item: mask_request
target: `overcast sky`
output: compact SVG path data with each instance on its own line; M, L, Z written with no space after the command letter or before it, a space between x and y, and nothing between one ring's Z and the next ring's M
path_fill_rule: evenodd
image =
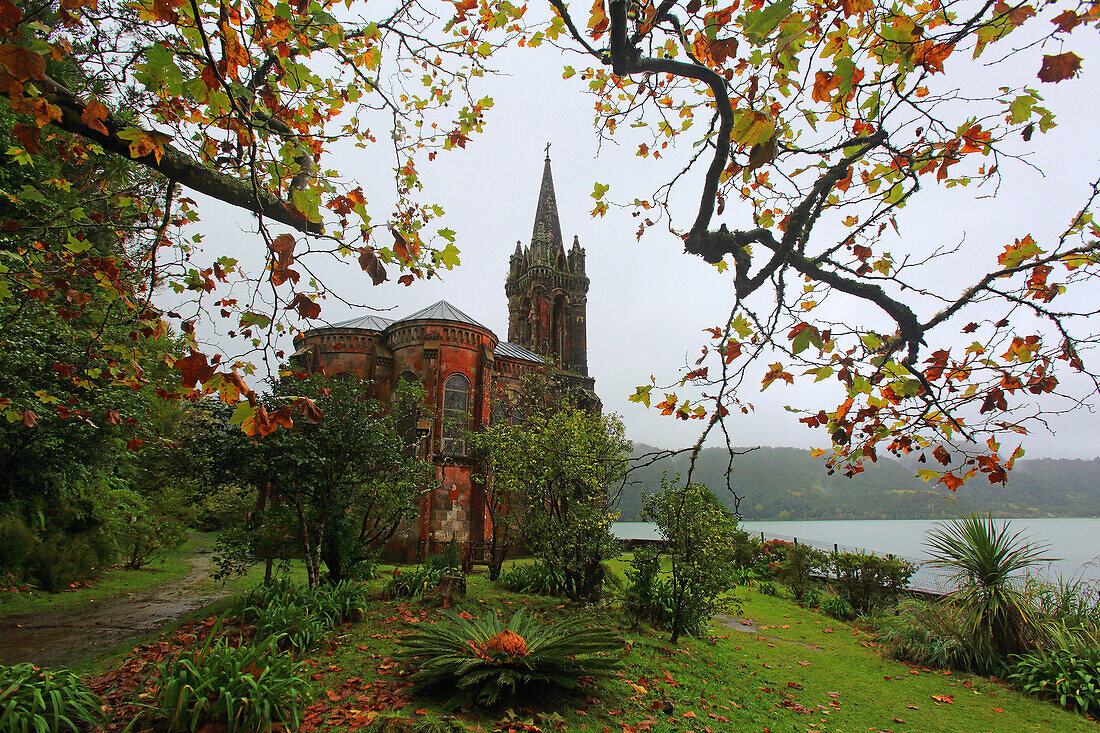
M666 171L679 168L690 151L687 137L679 150L668 150L665 169L633 156L640 139L624 133L619 145L598 146L592 127L592 101L579 78L561 80L562 60L553 48L508 53L500 60L511 75L483 80L483 89L496 100L486 117L486 131L459 150L442 154L423 174L426 198L437 200L448 212L442 223L456 231L463 264L437 281L419 281L408 289L392 281L375 288L357 267L321 267L327 285L395 319L443 298L490 328L503 340L507 337L507 306L504 290L509 258L518 240L529 243L542 171L545 144L550 141L553 172L563 236L568 246L576 234L587 253L589 369L606 410L621 414L633 440L668 448L693 444L702 425L671 420L626 399L653 374L660 385L675 381L686 361L694 362L707 338L701 330L725 322L732 296L729 279L695 257L685 256L679 240L656 226L638 242L633 235L638 225L627 210L612 209L604 218L591 218L593 183L610 184L609 198L620 201L649 196ZM1098 143L1097 50L1081 43L1069 46L1086 58L1081 79L1056 85L1041 85L1050 107L1059 115L1059 126L1046 135L1035 134L1029 151L1046 175L1018 163L1001 163L1006 179L999 191L945 191L925 182L926 191L898 217L902 236L897 250L966 240L966 259L952 262L936 276L961 287L971 279L969 269L983 251L991 263L1004 245L1030 231L1037 241L1060 232L1084 199L1090 177L1100 172ZM754 400L756 413L731 421L736 444L819 447L827 436L807 429L783 405L829 408L829 397L798 383L793 387L778 383ZM249 217L216 202L201 200L207 252L230 251L244 261L258 262L264 248ZM1025 444L1029 456L1091 457L1100 453L1100 428L1094 415L1081 413L1052 424L1057 436L1035 434ZM392 161L350 147L340 161L341 171L381 197L392 179ZM326 300L322 317L334 323L357 314L342 304ZM732 229L752 226L745 210L732 205L721 220ZM1008 76L1034 80L1034 55L1022 67L1008 70ZM987 85L999 69L979 68L970 73ZM679 208L684 227L695 212L687 196ZM389 207L381 204L374 216L382 217ZM700 179L689 181L693 193Z

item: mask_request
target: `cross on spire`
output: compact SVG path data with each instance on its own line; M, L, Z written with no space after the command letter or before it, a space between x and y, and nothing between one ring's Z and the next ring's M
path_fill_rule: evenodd
M547 141L545 148L545 156L548 161L549 158L549 151L551 143Z

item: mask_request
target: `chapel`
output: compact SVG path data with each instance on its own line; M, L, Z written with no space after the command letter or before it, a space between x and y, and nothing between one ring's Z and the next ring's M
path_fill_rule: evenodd
M548 368L557 382L593 410L601 409L587 365L586 308L589 281L585 272L585 253L576 236L567 252L561 232L550 162L547 153L529 246L518 243L509 260L505 288L508 306L508 341L501 340L493 331L445 300L392 321L372 313L307 331L295 337L295 363L302 369L369 381L375 398L393 403L401 379L422 383L427 395L419 414L398 416L398 429L414 444L417 454L435 464L435 482L422 498L418 521L400 528L392 550L409 561L439 552L453 538L476 559L491 539L491 524L486 510L484 478L467 450L464 435L487 426L494 417L493 397L519 390L526 375Z

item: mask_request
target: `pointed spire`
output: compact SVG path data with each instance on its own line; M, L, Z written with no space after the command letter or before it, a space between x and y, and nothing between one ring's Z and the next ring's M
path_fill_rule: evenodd
M523 253L522 248L521 241L517 240L516 249L512 257L522 257Z
M552 177L548 144L544 166L544 170L534 223L532 241L541 240L549 244L548 252L552 252L563 246L561 231L557 209Z

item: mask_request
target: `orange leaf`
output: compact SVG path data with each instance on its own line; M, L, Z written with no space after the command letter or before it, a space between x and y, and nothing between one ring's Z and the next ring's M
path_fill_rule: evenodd
M81 113L81 119L84 124L101 133L108 136L109 132L103 122L108 114L108 108L93 98L88 101L84 109Z
M930 698L939 702L948 703L953 703L954 701L952 696L948 695L931 695Z

